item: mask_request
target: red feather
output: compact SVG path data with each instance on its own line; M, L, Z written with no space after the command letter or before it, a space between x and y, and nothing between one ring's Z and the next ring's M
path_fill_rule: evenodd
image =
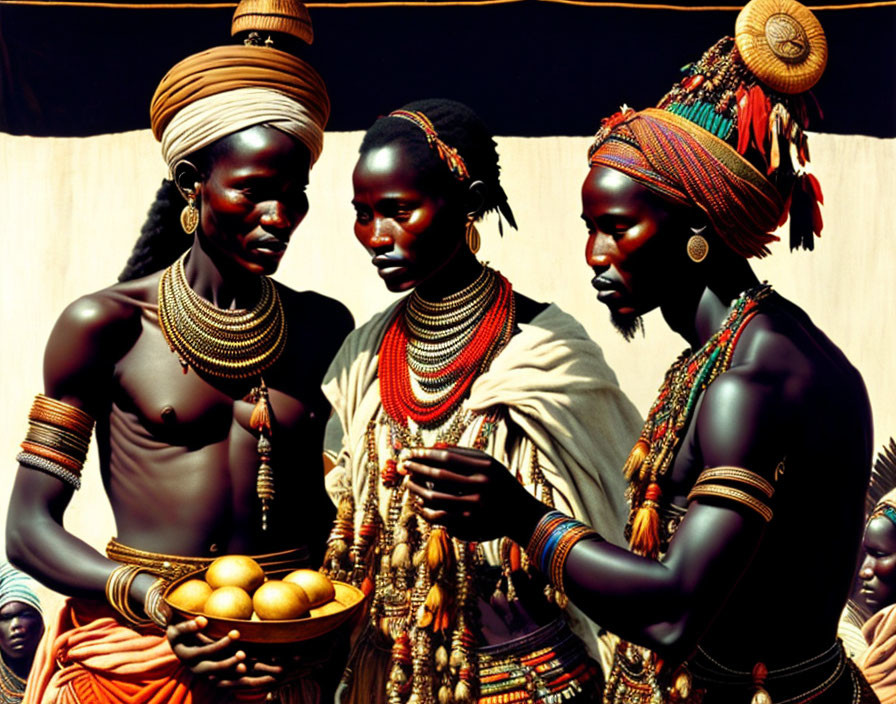
M752 124L752 132L757 148L764 158L766 156L766 144L768 133L768 119L770 108L769 101L759 85L754 85L750 90L750 97Z
M824 205L824 200L822 190L820 184L815 176L807 172L806 177L811 188L811 192L814 196L816 201Z
M738 138L737 151L742 154L745 153L749 145L750 134L749 129L751 123L749 95L742 84L737 89L736 96L738 107L738 122L737 126L738 132Z

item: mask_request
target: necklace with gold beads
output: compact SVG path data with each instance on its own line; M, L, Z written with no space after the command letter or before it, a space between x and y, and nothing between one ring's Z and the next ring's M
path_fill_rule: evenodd
M267 387L261 373L277 361L285 346L287 328L283 307L276 287L268 277L259 277L261 292L257 303L250 309L221 309L199 295L189 286L183 264L189 251L163 272L158 287L158 317L163 335L170 348L178 357L185 373L189 367L214 377L232 380L258 378L258 385L253 388L248 397L255 405L249 422L250 428L258 433L257 449L259 464L256 479L256 491L261 507L261 528L267 531L269 510L275 495L273 470L270 465L272 448L271 441L273 416Z
M261 292L258 302L250 309L221 309L199 295L189 286L184 269L185 254L164 271L159 282L158 307L160 325L165 339L172 351L178 355L185 373L189 367L212 376L228 379L244 379L257 377L277 360L285 347L287 327L283 308L276 287L268 277L259 277Z

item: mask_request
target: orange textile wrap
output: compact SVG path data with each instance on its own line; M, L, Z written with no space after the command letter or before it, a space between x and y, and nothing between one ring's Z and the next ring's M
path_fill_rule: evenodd
M702 210L717 233L734 252L745 257L768 255L767 244L780 238L771 233L780 225L786 211L785 204L774 185L727 143L687 119L661 109L649 108L642 111L626 113L593 146L590 155L590 166L605 166L618 170L675 203L696 206Z
M862 631L869 646L867 650L857 658L856 663L882 704L896 704L896 603L877 612L864 624Z
M222 700L208 683L196 680L173 653L164 635L157 629L135 630L120 623L111 609L100 603L69 599L62 607L56 619L51 622L37 651L23 701L28 704L195 704Z
M259 704L267 700L268 692L255 689L220 690L204 679L195 678L174 654L164 634L156 627L136 629L122 623L116 613L103 603L69 598L50 624L37 650L23 700L24 704ZM321 704L320 687L313 680L301 679L282 686L277 691L277 700L284 704Z
M151 101L150 112L152 131L157 140L161 140L165 128L176 113L199 99L240 88L268 88L292 98L303 105L311 114L322 131L329 117L330 105L324 81L308 63L288 53L267 47L243 46L220 46L189 56L171 68L159 84Z

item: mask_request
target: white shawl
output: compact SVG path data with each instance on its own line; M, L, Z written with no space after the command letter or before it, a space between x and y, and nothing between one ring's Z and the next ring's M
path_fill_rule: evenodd
M557 507L593 527L607 540L624 546L623 531L628 509L624 498L625 484L621 468L643 424L634 406L620 390L613 372L606 363L600 350L576 320L552 304L527 324L519 324L520 330L494 360L490 368L475 380L463 408L479 412L498 405L505 407L511 423L502 423L487 450L517 476L528 477L532 443L538 450L542 473L552 486ZM326 374L323 389L333 408L326 440L327 451L336 461L326 478L327 489L334 501L351 485L356 507L363 507L367 492L366 435L368 422L381 412L377 367L379 347L398 302L349 335ZM458 443L469 447L477 429L473 423ZM592 626L586 639L593 652ZM355 517L358 530L362 512L357 510Z

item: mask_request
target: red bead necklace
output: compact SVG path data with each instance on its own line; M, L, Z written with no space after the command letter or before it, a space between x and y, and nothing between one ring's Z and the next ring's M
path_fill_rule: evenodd
M500 273L487 269L485 274L495 278L495 286L480 287L484 296L493 297L493 302L481 301L487 307L468 342L443 362L429 369L419 369L413 373L427 388L436 387L443 388L445 392L432 399L419 399L412 386L408 350L408 343L412 338L425 344L430 339L426 329L432 330L432 338L437 337L445 324L441 319L456 315L457 311L448 308L423 320L415 320L414 327L418 332L413 334L407 323L407 310L410 297L401 303L392 322L386 332L380 350L378 369L381 396L384 410L397 424L407 427L409 417L422 428L438 427L460 406L476 377L487 369L495 357L509 340L515 327L515 310L512 286Z

